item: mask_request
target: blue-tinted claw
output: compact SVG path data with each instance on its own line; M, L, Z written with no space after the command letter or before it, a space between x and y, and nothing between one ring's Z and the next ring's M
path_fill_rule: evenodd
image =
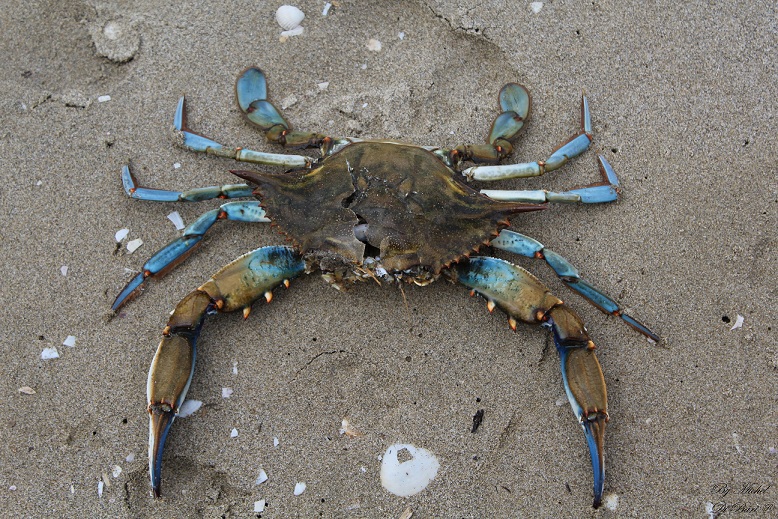
M492 125L488 139L489 144L494 144L497 139L511 140L523 127L530 113L530 95L524 86L513 83L509 83L502 88L499 94L499 104L503 111L497 116Z
M161 494L161 480L162 458L165 443L170 429L175 419L175 414L172 410L165 412L153 409L150 414L149 447L149 467L152 490L154 498L159 498Z
M560 357L561 370L565 390L573 411L583 429L591 459L593 474L593 507L598 508L601 503L605 477L604 454L604 440L605 426L608 419L607 408L607 392L601 368L594 351L594 344L590 341L579 319L567 307L561 306L552 310L549 322L553 332L555 344Z
M251 103L248 108L244 113L248 120L263 130L268 130L277 125L283 126L285 128L289 128L288 122L283 118L275 107L269 101L263 100L258 100Z
M593 507L598 509L601 504L604 486L605 473L603 447L605 419L598 415L595 419L590 421L585 419L582 423L592 463L593 475Z
M236 94L238 105L249 121L266 131L277 125L289 129L289 125L279 112L267 99L267 83L263 72L257 68L249 68L240 75L236 83Z
M530 94L524 86L514 83L509 83L502 88L499 94L499 103L503 111L512 111L519 115L522 119L527 119L530 112L531 101Z
M236 96L238 104L243 112L247 112L250 106L254 101L267 99L267 86L266 79L263 72L257 68L253 67L245 70L239 77L236 83Z

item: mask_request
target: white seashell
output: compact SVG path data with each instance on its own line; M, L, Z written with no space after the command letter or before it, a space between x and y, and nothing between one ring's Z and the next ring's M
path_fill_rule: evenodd
M305 17L305 14L297 7L289 5L281 5L276 12L276 19L279 25L285 30L291 30L299 26Z

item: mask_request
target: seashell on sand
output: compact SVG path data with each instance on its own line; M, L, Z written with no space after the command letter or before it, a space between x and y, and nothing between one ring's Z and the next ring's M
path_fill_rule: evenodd
M297 7L289 5L281 5L276 12L276 19L278 23L285 31L289 31L298 27L305 17L305 14Z

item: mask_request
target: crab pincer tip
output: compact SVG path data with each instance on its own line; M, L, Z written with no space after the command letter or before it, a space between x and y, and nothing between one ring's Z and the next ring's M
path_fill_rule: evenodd
M149 444L149 464L150 478L153 495L155 498L159 498L161 494L160 490L161 480L162 456L167 436L175 417L175 411L165 411L152 407L150 411Z
M593 491L594 497L592 505L594 509L601 507L604 486L605 474L603 444L606 419L606 415L599 415L596 419L590 420L585 419L582 423L592 463L593 475Z

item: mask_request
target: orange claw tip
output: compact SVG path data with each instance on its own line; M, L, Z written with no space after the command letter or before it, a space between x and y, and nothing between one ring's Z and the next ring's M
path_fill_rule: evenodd
M490 313L492 313L494 310L496 306L495 302L493 300L489 300L488 302L487 300L487 308Z
M290 280L288 279L284 279L283 282L283 284L285 288L289 288L290 284Z
M245 306L242 311L244 320L248 318L251 311L251 307L249 306Z
M270 303L272 301L273 297L273 295L271 291L266 291L264 294L265 299L267 303Z

